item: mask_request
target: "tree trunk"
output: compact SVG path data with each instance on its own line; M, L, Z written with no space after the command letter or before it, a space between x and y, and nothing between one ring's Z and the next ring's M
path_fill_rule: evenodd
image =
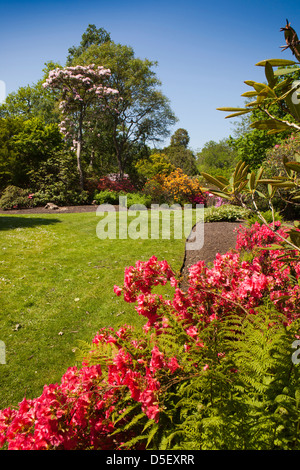
M82 168L81 163L81 151L82 143L83 142L79 141L77 143L77 167L79 175L79 181L81 190L85 189L84 188L84 181Z
M93 149L91 150L90 161L89 165L92 169L94 165L95 150Z
M77 165L79 176L79 181L81 190L83 191L84 187L84 179L81 162L82 139L82 122L83 120L82 115L82 111L80 114L79 127L78 131L77 148Z

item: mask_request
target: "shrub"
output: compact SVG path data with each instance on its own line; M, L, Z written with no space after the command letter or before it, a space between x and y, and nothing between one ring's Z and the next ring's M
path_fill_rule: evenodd
M147 196L151 197L151 200L155 203L161 204L164 203L169 203L170 199L169 195L162 185L163 183L163 179L162 175L157 175L148 181L147 181L143 188L142 192Z
M14 209L29 208L33 206L32 195L28 193L28 191L18 187L11 185L6 187L1 196L0 201L0 205L1 209L5 210Z
M148 208L151 204L151 198L145 194L135 193L130 193L120 192L108 190L105 190L100 192L95 195L95 200L97 204L109 204L118 205L120 202L120 197L127 197L127 208L133 205L142 205Z
M43 206L49 202L51 202L60 206L73 205L73 206L91 203L91 198L90 194L86 191L78 191L65 188L61 183L57 183L49 186L48 189L42 190L35 192L32 196L33 206L36 207Z
M148 181L144 188L144 193L150 195L155 202L161 202L185 204L206 204L206 194L200 184L198 177L189 177L180 169L179 168L166 175L158 175Z
M136 189L133 184L128 177L123 177L125 178L119 180L118 175L114 174L103 177L97 181L96 187L97 191L104 191L108 190L117 192L121 192L130 193L136 191Z
M127 195L126 193L127 201L127 206L128 208L133 205L139 206L140 205L144 206L148 208L151 206L151 201L152 203L151 197L144 194L136 193L128 193Z
M101 205L102 204L110 204L115 205L119 204L119 194L117 191L109 190L103 190L95 194L94 199L95 200L97 204Z
M245 219L249 216L250 212L249 210L236 206L228 204L218 207L212 206L206 209L204 213L204 222L212 222L223 221L232 222L240 220Z

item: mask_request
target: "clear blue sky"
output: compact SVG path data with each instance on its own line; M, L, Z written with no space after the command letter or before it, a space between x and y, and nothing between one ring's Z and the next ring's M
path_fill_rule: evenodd
M35 83L41 78L44 63L51 60L64 65L69 47L79 44L83 33L90 23L107 30L115 42L131 46L137 57L159 61L155 71L162 84L162 90L170 100L172 108L179 120L170 133L181 127L188 131L190 138L190 148L195 151L200 150L207 141L225 139L233 130L233 121L224 119L226 114L215 109L222 106L243 106L245 100L239 96L249 89L243 82L249 80L264 81L264 69L255 65L258 61L270 58L280 58L293 59L290 51L282 52L280 46L284 45L284 35L278 30L289 20L300 36L300 1L258 0L247 1L239 0L215 1L189 0L153 0L146 2L142 0L54 1L14 1L4 2L0 0L0 41L0 79L6 83L6 93L16 91L19 87Z

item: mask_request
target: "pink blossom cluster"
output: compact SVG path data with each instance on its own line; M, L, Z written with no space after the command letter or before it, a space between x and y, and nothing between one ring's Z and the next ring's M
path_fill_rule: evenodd
M111 359L107 356L107 369L104 373L100 365L89 365L89 357L85 358L80 369L76 367L70 367L63 376L60 384L45 386L41 396L32 400L24 398L17 409L7 408L0 412L0 448L7 441L9 450L41 450L62 449L66 450L83 449L118 449L124 440L124 435L119 433L117 439L109 435L115 430L112 415L116 410L118 402L124 394L124 389L128 391L133 400L140 403L142 410L148 418L158 421L159 413L159 402L158 395L160 388L160 383L157 377L157 373L173 374L179 367L176 357L167 358L154 343L150 351L147 350L145 341L130 338L131 327L125 326L116 331L110 328L100 330L93 339L94 349L91 354L105 346L110 345L114 347L114 354ZM127 350L123 345L127 339ZM128 352L132 349L136 354Z
M84 125L92 133L96 125L96 118L99 117L99 111L103 111L110 106L107 101L108 97L118 94L118 90L114 89L109 86L109 78L111 74L110 70L101 66L95 67L95 63L87 66L79 66L61 68L57 68L50 71L48 77L43 84L43 88L49 88L57 91L61 93L59 107L64 117L59 126L62 134L68 139L73 140L73 148L76 150L78 134L78 129ZM74 117L80 114L80 117L77 116L77 123Z
M45 386L42 395L34 400L24 399L19 405L18 410L8 408L0 412L0 445L9 442L8 450L37 450L60 449L70 450L91 445L97 447L107 448L112 444L107 439L107 435L112 429L112 425L108 418L110 413L109 401L113 401L113 390L104 390L101 384L101 370L100 365L88 367L83 367L79 370L75 367L69 368L62 378L60 385L56 384Z
M280 241L270 227L256 223L250 228L240 226L237 237L236 249L223 254L217 254L212 267L207 267L202 260L190 267L189 272L189 286L186 292L180 289L172 271L166 262L158 262L154 256L147 262L137 262L136 266L126 268L123 288L115 286L115 291L117 295L123 294L125 301L138 303L135 308L140 315L144 315L149 320L144 327L146 331L153 326L161 333L163 326L164 310L172 308L175 316L188 325L193 325L195 312L204 325L214 319L221 319L236 308L239 313L247 311L255 314L255 308L260 306L268 298L278 310L286 315L287 323L299 317L300 313L300 261L291 261L288 265L281 258L284 253L282 249L268 250L269 246ZM175 289L173 300L165 300L161 295L152 293L152 287L158 284L164 285L168 280ZM282 228L280 222L276 222L277 231L283 238L287 237L287 230ZM246 261L243 256L243 252L252 251L252 261ZM189 326L186 332L192 336L195 329ZM288 296L289 302L281 302L281 298L286 300ZM292 255L297 256L296 252Z
M185 290L180 288L176 277L168 263L153 256L148 261L139 261L125 270L123 287L114 286L114 292L119 296L123 295L126 302L134 303L137 313L145 317L144 335L137 335L132 327L126 325L117 331L112 328L101 329L93 339L91 352L86 355L81 368L71 367L63 376L60 384L45 386L41 396L32 400L24 398L17 409L8 408L0 411L0 446L7 443L9 449L119 449L125 438L122 432L112 435L116 428L114 416L127 409L128 397L139 406L147 418L159 423L162 407L159 396L170 382L185 373L182 354L167 353L164 347L164 334L172 334L172 323L180 324L184 342L185 360L189 361L191 346L203 351L203 330L210 323L224 318L232 312L241 315L254 314L265 301L273 303L275 309L284 314L288 324L300 317L300 259L296 252L293 260L286 265L281 256L285 251L280 249L271 250L267 249L271 244L280 242L270 227L254 224L250 229L241 225L238 231L236 249L217 255L212 267L207 267L202 260L191 267L189 273L189 287ZM165 286L169 282L174 290L173 298L155 292L157 287ZM277 232L283 237L287 236L286 230L277 222ZM209 368L204 357L200 372L206 374ZM251 252L251 259L243 257L244 252ZM117 425L126 424L125 414ZM97 357L104 357L100 367ZM130 438L130 431L125 439Z

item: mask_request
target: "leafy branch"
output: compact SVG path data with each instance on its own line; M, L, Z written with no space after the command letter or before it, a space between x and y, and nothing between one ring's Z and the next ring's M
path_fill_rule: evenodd
M298 97L300 93L300 81L295 81L291 75L300 71L299 64L293 60L277 59L269 59L257 63L256 65L264 67L267 83L261 83L250 80L243 82L254 89L246 92L240 96L254 99L243 108L231 107L216 108L221 111L232 112L225 118L230 118L253 112L256 109L264 112L268 118L253 122L250 127L266 131L270 134L293 130L295 132L300 132L300 101ZM300 161L290 161L284 155L283 164L286 171L286 176L277 176L273 178L263 178L263 168L251 171L248 165L240 161L229 179L219 176L212 176L206 173L201 174L213 187L209 190L214 194L246 208L251 204L251 210L257 214L264 225L269 225L258 208L255 198L256 196L268 198L268 203L273 216L273 225L271 229L284 243L288 249L300 251L300 238L299 223L294 221L294 228L289 230L287 240L276 231L275 220L275 211L272 201L278 189L285 189L291 192L293 203L300 199ZM290 48L296 59L300 61L300 42L296 33L287 21L286 27L280 29L284 32L287 46L284 46L283 50ZM274 116L270 111L271 105L278 105L287 109L295 122ZM265 185L267 190L267 197L259 189L259 185Z

